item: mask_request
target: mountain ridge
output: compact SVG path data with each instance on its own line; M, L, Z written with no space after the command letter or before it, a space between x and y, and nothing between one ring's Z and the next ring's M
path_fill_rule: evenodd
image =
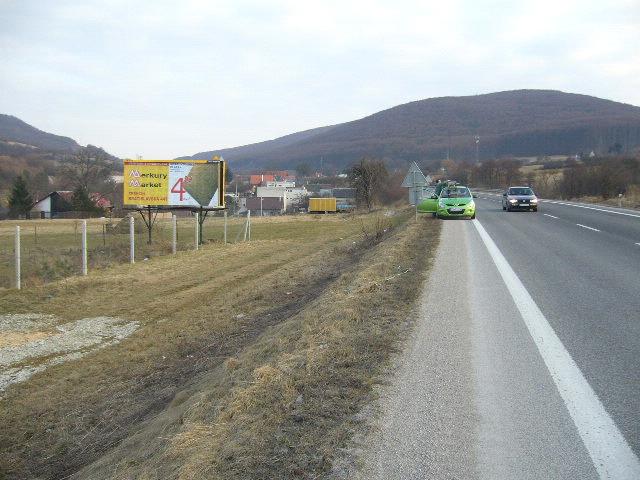
M374 156L402 166L411 161L428 164L447 157L447 153L454 159L474 161L476 156L475 134L481 136L477 154L480 160L505 156L530 156L578 153L582 151L606 152L613 144L620 143L626 152L640 147L640 107L586 95L550 90L523 89L460 97L450 96L417 100L383 110L359 119L335 125L298 132L274 139L237 147L201 152L184 158L200 158L219 155L235 163L235 169L268 168L294 168L297 163L305 163L315 166L322 156L325 164L340 169L363 156Z
M17 143L27 147L30 146L43 150L62 153L72 153L82 148L76 141L69 137L54 134L42 131L35 127L12 115L4 114L0 114L0 140L6 143Z

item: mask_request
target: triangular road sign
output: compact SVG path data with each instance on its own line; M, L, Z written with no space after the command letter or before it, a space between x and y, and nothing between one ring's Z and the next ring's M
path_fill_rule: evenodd
M424 186L428 185L428 181L423 174L418 166L416 162L413 162L408 172L401 185L402 187L406 187L408 188Z

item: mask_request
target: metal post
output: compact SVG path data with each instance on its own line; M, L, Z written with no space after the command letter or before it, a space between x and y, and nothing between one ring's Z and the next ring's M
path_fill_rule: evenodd
M244 227L244 234L243 241L246 241L247 239L248 227L249 217L250 211L247 211L247 216Z
M195 211L195 250L199 250L199 213Z
M20 226L16 226L15 239L15 280L16 288L21 290L21 257L20 234Z
M82 220L82 275L85 276L88 274L87 255L87 224L86 220Z
M248 240L251 241L251 213L252 212L248 211Z
M133 215L132 216L131 214L129 224L130 222L130 263L133 264L135 263L135 221Z
M224 242L226 245L227 241L227 211L224 211Z
M172 215L172 253L175 254L177 253L177 217L176 215Z

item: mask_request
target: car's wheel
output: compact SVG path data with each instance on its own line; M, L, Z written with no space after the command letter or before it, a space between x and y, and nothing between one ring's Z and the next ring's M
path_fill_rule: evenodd
M507 206L506 209L508 212L511 212L512 210L510 206Z
M472 220L476 218L476 216L475 211L474 214L469 218Z
M502 207L503 211L506 211L507 210L506 206L503 205Z
M533 212L537 212L538 210L537 206L536 208L535 206L532 210Z
M433 212L432 215L432 217L437 217L437 213L435 212Z

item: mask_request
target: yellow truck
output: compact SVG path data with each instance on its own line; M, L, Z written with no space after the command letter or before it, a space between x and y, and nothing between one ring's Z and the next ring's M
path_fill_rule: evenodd
M333 213L337 212L337 200L334 196L329 198L309 198L309 207L308 209L309 213Z

